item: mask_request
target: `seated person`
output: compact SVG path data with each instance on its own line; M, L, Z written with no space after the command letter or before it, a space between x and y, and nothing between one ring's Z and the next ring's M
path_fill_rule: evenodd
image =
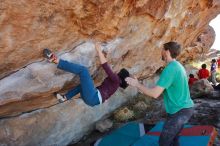
M195 78L193 74L190 74L189 77L189 81L188 82L189 86L193 85L194 82L198 80L199 79Z
M202 64L201 68L202 67L203 68L199 70L198 75L199 79L208 79L210 73L208 72L210 71L205 68L207 67L206 64Z

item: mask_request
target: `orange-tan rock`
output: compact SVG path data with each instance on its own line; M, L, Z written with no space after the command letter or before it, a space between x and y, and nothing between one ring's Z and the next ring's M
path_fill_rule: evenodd
M160 0L79 0L75 1L71 0L54 0L50 1L44 0L39 1L29 0L16 1L10 0L6 1L0 1L0 113L0 118L5 117L4 120L0 120L0 127L11 127L9 129L5 128L0 128L0 144L7 145L35 145L39 144L50 145L66 145L70 140L77 139L90 128L83 129L83 125L91 125L103 116L97 117L97 114L104 115L116 108L126 100L120 102L115 98L111 100L111 104L103 104L104 108L109 109L102 113L102 111L92 110L90 119L95 118L92 122L85 120L86 117L76 115L69 119L70 121L66 123L66 127L73 121L75 122L69 128L59 128L63 121L57 120L53 122L53 117L57 116L65 119L65 114L59 113L56 108L57 101L53 98L53 92L64 91L75 86L78 82L78 78L71 74L57 70L55 66L43 60L42 51L45 47L50 48L57 53L60 58L79 63L88 67L95 80L97 86L105 76L99 67L99 62L94 47L94 41L99 41L103 43L104 50L107 54L107 57L114 71L118 71L123 67L128 68L130 72L141 79L151 77L163 64L161 60L160 53L163 43L170 41L176 41L180 43L185 51L179 59L183 62L196 58L197 54L202 53L209 49L214 39L214 35L212 30L208 25L210 21L220 13L220 0L178 0L174 1ZM81 106L81 104L73 104L75 107L67 106L65 112L71 113L76 111L82 112L91 110ZM33 132L39 127L37 134L42 135L41 137L28 133L27 137L23 136L27 134L24 115L28 118L29 124L28 130ZM50 125L56 130L44 130L49 127L37 126L46 123L50 118L40 121L40 118L46 116L51 117ZM70 133L78 124L82 124L82 128L70 137L65 133ZM20 128L16 129L16 121L18 121ZM77 124L76 118L83 122ZM62 133L51 135L54 131ZM31 114L22 114L27 112ZM12 139L8 138L13 135ZM203 38L203 33L206 38Z

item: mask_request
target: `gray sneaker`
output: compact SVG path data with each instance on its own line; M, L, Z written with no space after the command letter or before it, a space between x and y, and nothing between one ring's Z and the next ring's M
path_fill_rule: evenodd
M65 96L58 93L57 92L56 97L60 103L65 102L67 99Z

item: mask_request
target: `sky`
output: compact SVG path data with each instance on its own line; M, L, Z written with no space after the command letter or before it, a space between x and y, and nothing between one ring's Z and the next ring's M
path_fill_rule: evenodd
M215 49L220 50L220 15L219 15L209 23L211 27L212 26L214 28L216 36L215 39L215 41L212 47L211 48Z

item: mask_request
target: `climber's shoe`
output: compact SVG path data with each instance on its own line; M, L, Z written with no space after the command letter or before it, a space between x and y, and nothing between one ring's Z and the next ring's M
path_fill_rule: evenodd
M60 103L65 102L67 99L65 96L58 93L54 93L57 99Z
M50 62L56 63L57 59L56 55L50 50L47 48L46 47L43 51L43 56Z

